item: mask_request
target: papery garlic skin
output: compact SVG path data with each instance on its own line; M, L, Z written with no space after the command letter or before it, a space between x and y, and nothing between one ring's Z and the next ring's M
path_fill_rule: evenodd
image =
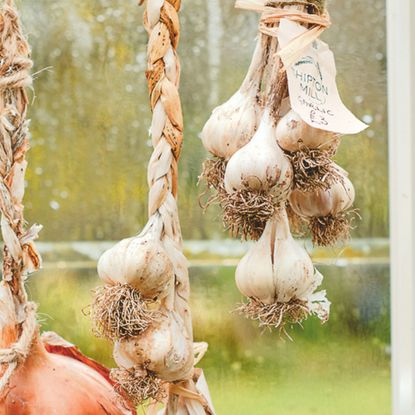
M214 109L209 119L202 130L201 137L203 145L210 153L220 158L227 160L238 150L248 143L256 132L262 113L262 108L258 96L261 80L263 68L264 36L259 36L251 65L247 75L241 87L228 101Z
M201 135L203 146L212 154L220 158L227 160L239 149L249 142L257 129L262 110L256 95L247 95L239 91L224 104L214 110L210 118L205 125Z
M173 265L160 241L157 228L153 222L149 224L140 235L135 237L124 239L108 250L101 256L98 262L98 273L100 278L108 284L128 284L141 293L144 298L152 298L159 297L167 293L168 289L174 278L174 274Z
M249 251L240 262L236 271L236 282L239 289L246 297L255 298L266 304L272 304L278 302L284 303L294 299L307 301L308 298L321 283L321 278L316 273L311 259L305 250L292 237L289 228L288 220L285 210L281 210L276 214L275 218L269 221L261 238Z
M275 193L288 193L292 185L293 171L290 161L278 145L276 141L275 132L275 127L271 115L267 109L263 116L258 130L255 134L251 141L232 156L227 165L225 173L224 181L226 192L231 193L246 188L255 191L261 191L270 192L272 188Z
M293 190L289 198L290 204L295 213L300 216L309 218L316 217L325 217L329 215L334 216L349 209L353 205L355 198L355 189L346 172L337 165L335 170L340 174L340 179L332 183L328 189L317 189L311 192L303 192L297 189Z
M256 242L239 263L237 267L235 277L237 286L239 290L244 296L257 298L267 304L271 304L275 302L275 285L273 273L272 252L271 241L273 224L270 220L266 226L263 234L260 239Z
M289 152L293 152L300 151L303 146L312 149L328 150L337 148L339 141L338 134L331 132L315 128L309 125L294 111L290 110L278 123L276 131L276 135L277 141L281 148Z
M193 371L194 357L193 346L193 342L185 335L186 331L183 322L177 313L171 312L166 318L147 329L141 336L125 341L116 342L114 349L114 359L119 367L127 369L138 366L144 367L153 372L161 379L171 382L190 378Z

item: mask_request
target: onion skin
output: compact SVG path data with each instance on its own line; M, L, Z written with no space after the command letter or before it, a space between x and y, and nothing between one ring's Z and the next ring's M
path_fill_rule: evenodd
M132 407L123 406L122 400L115 392L111 384L97 371L85 364L73 358L58 354L48 353L40 340L36 339L29 356L23 364L17 368L10 381L9 388L0 404L0 415L125 415L136 414Z

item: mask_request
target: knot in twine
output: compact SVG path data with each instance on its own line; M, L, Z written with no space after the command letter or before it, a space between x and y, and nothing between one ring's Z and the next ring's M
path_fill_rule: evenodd
M17 342L16 342L8 348L0 349L0 365L9 365L0 379L0 395L3 394L10 381L12 374L19 365L24 363L30 352L32 344L37 328L36 312L37 308L36 304L32 302L28 302L25 306L26 317L22 325L22 329L20 337Z
M269 36L276 37L279 29L270 26L274 25L282 19L287 19L296 22L312 26L307 33L311 32L316 33L317 37L326 29L331 26L331 21L327 11L326 11L321 15L311 14L298 10L278 8L272 8L268 6L264 6L263 13L260 20L259 29L262 33Z
M235 4L236 8L255 11L262 13L259 25L259 31L263 34L272 37L277 37L279 33L279 29L276 25L281 19L285 19L299 23L308 26L308 30L295 38L282 49L278 52L278 56L282 57L286 66L294 62L299 52L300 52L319 37L325 30L331 26L331 21L327 10L322 11L321 14L308 13L304 11L279 7L283 5L314 6L315 10L321 11L316 4L309 2L296 1L276 2L265 2L262 0L237 0ZM276 8L273 4L278 5Z

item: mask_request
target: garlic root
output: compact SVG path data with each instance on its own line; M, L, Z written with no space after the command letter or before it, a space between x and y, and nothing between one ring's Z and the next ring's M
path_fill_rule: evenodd
M341 179L337 170L333 166L332 157L334 156L336 149L334 148L327 150L315 149L311 149L303 145L299 150L293 153L289 153L289 157L293 166L294 172L294 185L296 189L307 192L319 189L328 189L332 183Z
M205 160L202 166L202 172L199 178L198 184L205 183L207 188L199 196L199 204L201 208L205 211L210 206L215 203L220 203L221 197L224 191L224 186L223 182L225 173L226 166L226 162L224 159L217 157L213 157L213 158ZM207 195L209 195L208 199L204 203L203 198Z
M206 160L203 164L203 168L200 178L199 176L199 181L204 180L209 188L213 188L217 190L221 187L223 187L223 180L225 175L226 163L224 159L218 157L214 157L214 158Z
M223 221L225 229L229 231L232 236L241 236L242 239L248 239L257 240L263 232L267 221L272 217L278 204L273 195L263 191L255 192L251 191L247 186L242 189L232 193L228 194L224 188L224 176L227 162L219 158L207 159L203 164L203 170L199 179L199 183L204 180L208 188L199 196L199 203L202 209L206 210L210 206L215 203L219 203L223 212ZM211 194L206 202L202 202L202 198L209 193L209 189Z
M346 241L350 239L350 232L353 228L352 223L356 217L360 217L356 210L352 209L347 211L338 213L334 215L330 215L323 217L314 217L309 220L309 226L311 233L313 245L324 246L326 247L335 245L339 241Z
M279 329L281 332L285 332L285 325L300 324L312 313L307 306L307 302L299 299L293 299L288 302L279 302L270 304L266 304L255 298L250 298L248 302L241 305L236 310L247 318L258 321L259 327Z
M265 191L252 191L247 187L229 194L225 192L220 192L220 200L223 211L223 219L225 228L231 232L232 236L239 236L243 239L247 239L258 240L261 236L265 228L266 224L273 216L278 205L273 195Z
M91 307L91 314L94 327L94 331L98 336L106 338L110 340L124 339L136 336L142 333L154 322L160 320L161 314L155 310L151 310L150 305L154 302L141 297L139 292L129 285L120 283L113 285L104 285L94 290L94 301Z
M137 368L133 368L131 369L113 369L110 374L111 380L115 381L115 386L118 391L127 395L135 406L139 406L148 400L154 400L160 402L164 400L168 395L164 386L164 382L153 373L145 369Z

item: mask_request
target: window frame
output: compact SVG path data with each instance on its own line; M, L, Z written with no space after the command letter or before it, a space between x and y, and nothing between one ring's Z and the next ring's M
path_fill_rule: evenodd
M415 270L415 141L415 84L413 74L415 66L415 0L387 0L388 84L389 119L389 158L390 200L391 291L392 313L392 367L393 415L415 415L415 286L414 282Z

